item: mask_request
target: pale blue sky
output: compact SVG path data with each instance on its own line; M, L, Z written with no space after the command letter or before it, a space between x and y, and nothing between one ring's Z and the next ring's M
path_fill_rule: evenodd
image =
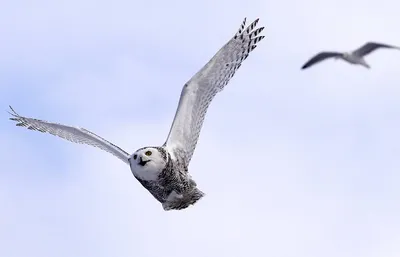
M244 256L303 257L394 257L400 255L400 162L398 157L400 153L400 52L383 50L366 57L373 69L352 66L341 62L328 61L305 71L300 71L300 66L319 50L351 50L370 40L400 45L400 35L398 31L400 3L396 0L364 1L335 0L271 1L252 0L247 2L235 0L211 1L76 1L46 1L6 0L0 9L0 103L4 111L0 116L1 161L3 166L0 172L0 256L13 257L161 256L165 257ZM165 212L157 201L135 180L127 166L112 155L94 148L73 144L55 137L15 127L5 111L10 103L21 115L85 127L131 152L142 146L162 144L168 133L182 86L199 69L234 35L245 16L251 21L259 17L266 37L249 57L223 92L216 97L209 110L190 168L191 173L206 196L194 206L182 212Z

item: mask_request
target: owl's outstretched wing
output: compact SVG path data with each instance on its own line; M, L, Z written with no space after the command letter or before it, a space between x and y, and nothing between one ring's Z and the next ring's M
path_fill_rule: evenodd
M255 28L259 20L258 18L245 29L246 19L245 18L236 34L212 57L210 61L197 72L183 87L175 116L167 139L164 146L173 153L180 156L188 166L197 143L202 125L208 108L215 95L225 87L251 51L255 49L257 45L265 36L258 36L265 27Z
M31 130L35 130L44 133L48 133L62 138L74 143L90 145L99 148L112 154L120 159L126 163L129 164L128 160L129 156L127 152L115 145L101 137L83 128L75 127L68 126L56 123L52 123L42 120L34 119L21 116L15 112L10 105L11 112L8 112L13 116L9 119L17 122L16 126L22 126L27 128Z

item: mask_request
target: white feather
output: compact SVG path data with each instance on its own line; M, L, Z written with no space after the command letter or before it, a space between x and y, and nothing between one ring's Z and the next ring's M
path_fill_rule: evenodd
M19 122L15 125L19 126L23 126L29 129L51 134L62 138L75 143L84 144L96 147L101 149L112 154L120 159L126 163L129 164L128 160L129 156L127 152L115 145L101 137L83 128L77 127L73 127L60 124L56 123L52 123L42 120L24 117L17 114L10 105L11 112L10 113L13 117L9 119Z
M265 27L255 29L258 22L258 18L245 29L246 17L241 25L239 30L232 39L227 42L211 59L208 63L199 70L183 87L175 116L167 139L164 145L173 156L184 161L187 167L191 159L198 140L202 125L208 108L215 95L223 89L228 83L242 63L248 56L250 52L256 48L258 42L264 38L264 36L257 36Z
M122 149L101 137L83 128L73 127L18 115L10 106L12 117L10 119L17 122L16 126L23 126L29 129L51 134L75 143L90 145L111 153L129 165L133 174L156 199L162 203L164 210L174 209L179 210L194 204L205 195L199 188L188 172L188 166L197 143L202 125L208 108L215 95L225 87L251 51L255 49L258 42L265 37L257 35L265 28L255 29L258 19L245 28L245 18L239 30L232 39L227 42L211 59L211 60L186 83L182 90L176 113L167 139L161 148L148 147L140 148L131 156ZM161 155L160 149L167 151L167 157L164 157L164 151ZM147 149L152 152L146 155Z

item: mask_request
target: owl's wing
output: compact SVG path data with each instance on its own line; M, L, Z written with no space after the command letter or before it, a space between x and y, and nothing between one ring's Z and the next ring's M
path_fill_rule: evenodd
M213 56L209 62L198 71L183 87L175 116L167 139L164 145L168 150L183 159L188 166L197 143L202 125L208 108L214 96L224 88L239 68L244 60L248 57L249 53L256 48L258 42L260 42L265 36L258 36L265 27L255 28L259 20L258 18L245 29L246 19L245 18L236 34Z
M31 130L35 130L44 133L48 133L62 138L74 143L90 145L101 149L112 154L120 159L126 163L129 164L128 160L129 156L127 152L115 145L101 137L83 128L75 127L68 126L56 123L52 123L42 120L34 119L21 116L15 112L10 105L11 112L8 112L13 116L9 119L17 122L16 126L22 126L27 128Z

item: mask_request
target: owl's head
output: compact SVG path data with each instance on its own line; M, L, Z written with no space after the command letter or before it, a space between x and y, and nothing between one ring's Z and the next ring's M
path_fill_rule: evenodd
M167 165L168 158L165 150L161 148L157 147L145 147L139 149L135 152L129 157L130 166L133 174L141 179L148 181L153 181L157 179L159 175Z

